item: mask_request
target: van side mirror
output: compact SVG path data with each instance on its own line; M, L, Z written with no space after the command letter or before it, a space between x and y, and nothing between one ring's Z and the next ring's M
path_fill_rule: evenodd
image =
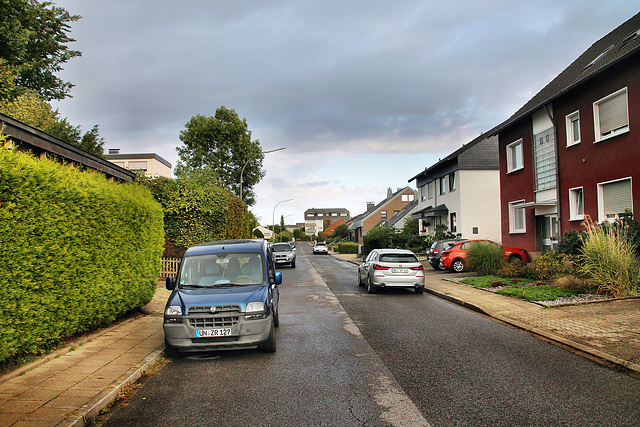
M280 285L282 282L282 275L280 271L276 271L275 274L275 283L276 285Z
M175 282L171 276L170 276L166 278L166 289L169 290L174 290L175 288Z

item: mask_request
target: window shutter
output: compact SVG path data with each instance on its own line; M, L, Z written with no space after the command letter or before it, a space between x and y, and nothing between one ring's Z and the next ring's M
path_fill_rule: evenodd
M617 214L624 213L626 209L632 209L631 184L631 180L624 180L606 184L603 188L604 210L604 214L608 217L613 216Z
M604 136L615 130L628 126L627 102L626 91L625 91L599 104L598 111L599 109L600 134Z

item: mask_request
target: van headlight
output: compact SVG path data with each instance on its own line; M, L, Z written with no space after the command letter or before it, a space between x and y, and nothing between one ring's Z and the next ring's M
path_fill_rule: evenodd
M181 306L168 306L165 311L165 315L170 316L180 316L182 315L182 311Z
M266 317L266 309L264 303L260 302L249 302L246 307L245 313L246 319L250 320L255 319L262 319Z

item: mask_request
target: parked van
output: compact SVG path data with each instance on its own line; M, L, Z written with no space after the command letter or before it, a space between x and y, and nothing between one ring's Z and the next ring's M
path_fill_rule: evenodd
M168 277L165 285L172 292L167 302L164 313L165 352L169 357L178 357L184 352L230 349L242 349L259 347L266 352L276 352L276 328L279 324L279 286L282 281L281 273L276 271L271 249L264 240L229 240L206 243L189 248L185 253L178 270L176 278Z

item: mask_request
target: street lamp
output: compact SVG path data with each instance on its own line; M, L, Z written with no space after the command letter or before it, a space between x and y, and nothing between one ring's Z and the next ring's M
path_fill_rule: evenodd
M240 188L240 199L242 200L243 178L243 173L248 163L261 154L265 154L277 151L285 150L285 146L280 148L274 149L266 151L259 151L261 152L255 154L248 159L243 166L241 170L239 186Z
M284 200L277 203L274 207L272 215L272 221L273 227L272 231L273 231L272 241L275 242L275 210L276 208L279 204L293 200L294 199L286 199L288 200Z

